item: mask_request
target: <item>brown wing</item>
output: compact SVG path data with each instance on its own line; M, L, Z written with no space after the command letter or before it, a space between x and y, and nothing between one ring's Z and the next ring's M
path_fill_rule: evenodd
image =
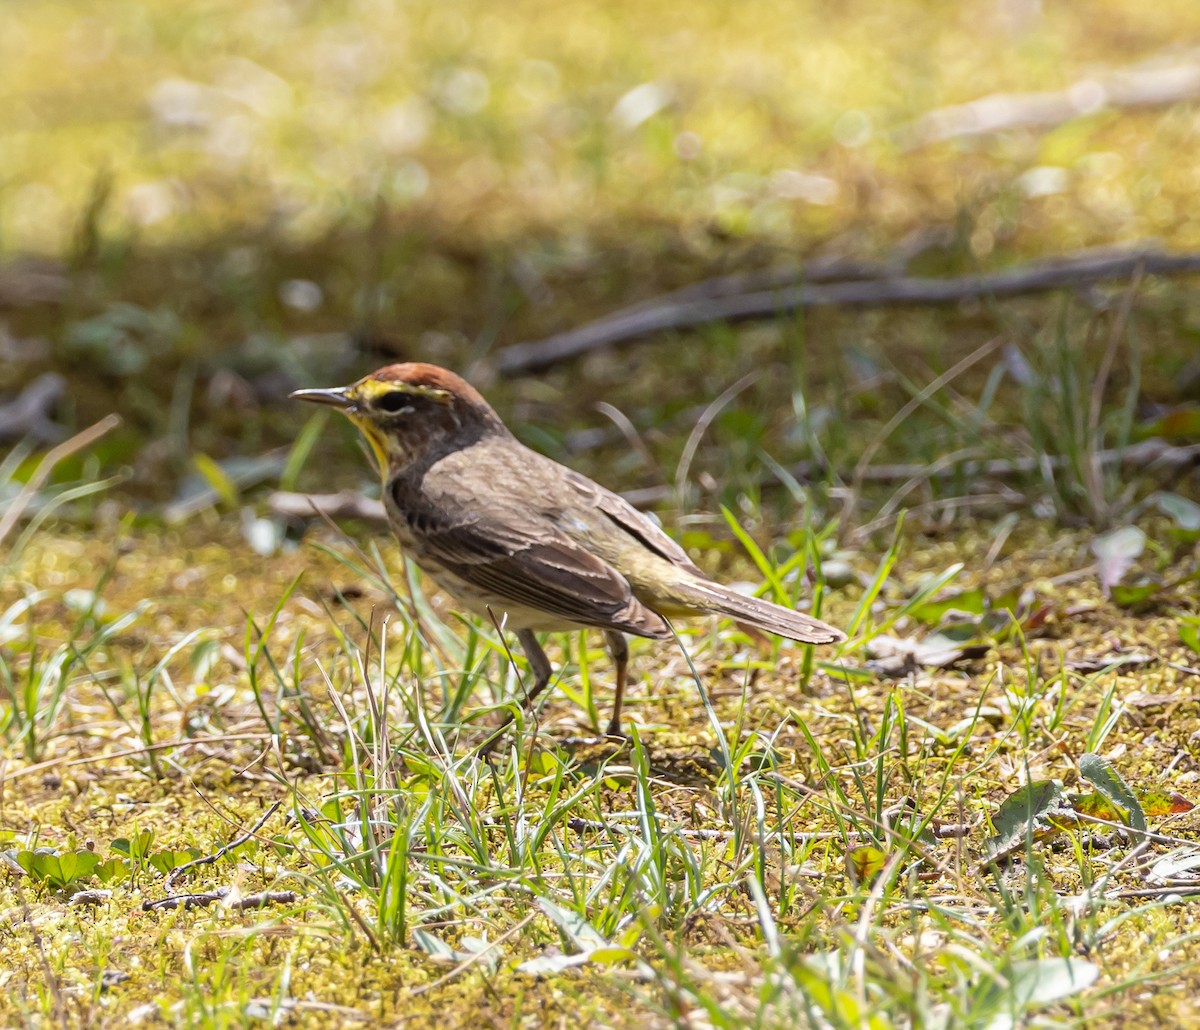
M664 619L635 598L628 582L614 568L563 534L526 497L504 489L463 498L460 477L426 476L420 496L396 497L399 507L421 524L421 546L425 556L465 582L483 597L550 615L571 622L652 637L669 637L672 632Z
M568 470L567 480L585 502L593 505L622 530L638 539L643 545L674 565L698 575L705 575L691 560L684 549L664 531L652 517L638 510L621 497L578 473Z

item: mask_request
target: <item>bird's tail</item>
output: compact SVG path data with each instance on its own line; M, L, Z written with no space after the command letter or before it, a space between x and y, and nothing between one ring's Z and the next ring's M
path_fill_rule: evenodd
M819 644L837 643L846 639L846 633L813 617L759 598L744 595L711 581L693 579L679 593L697 605L771 633L802 643Z

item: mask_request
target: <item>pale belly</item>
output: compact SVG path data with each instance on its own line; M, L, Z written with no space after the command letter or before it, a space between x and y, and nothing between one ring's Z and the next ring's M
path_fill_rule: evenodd
M464 608L489 622L494 618L503 628L512 630L529 629L541 632L557 632L588 628L587 624L573 622L553 613L549 613L482 592L453 573L427 560L423 561L409 550L409 555L427 576Z

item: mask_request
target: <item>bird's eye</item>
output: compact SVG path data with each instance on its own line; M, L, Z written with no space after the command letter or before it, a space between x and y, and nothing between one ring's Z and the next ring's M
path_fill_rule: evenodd
M381 396L376 402L376 407L387 413L398 413L412 409L411 398L402 392L396 391Z

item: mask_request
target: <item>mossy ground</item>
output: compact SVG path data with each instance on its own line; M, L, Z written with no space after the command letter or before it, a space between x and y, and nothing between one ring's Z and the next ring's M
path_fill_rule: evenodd
M297 795L315 806L347 775L301 768L309 741L266 733L240 659L246 612L262 621L295 574L304 576L271 632L271 647L283 656L303 631L299 684L332 734L338 726L317 667L321 662L351 702L353 692L330 620L356 633L347 611L325 607L347 570L310 547L239 568L237 540L224 525L170 532L148 529L108 543L45 532L31 545L12 583L39 582L87 590L118 552L104 595L111 612L146 604L143 616L96 656L93 671L153 667L169 645L200 625L226 652L196 676L185 653L169 663L171 689L156 690L151 735L163 748L152 765L132 729L115 716L108 696L83 676L71 685L71 704L46 739L28 776L18 761L6 771L2 819L10 837L67 851L154 831L153 850L195 847L205 855L252 825L275 800L285 807L259 834L263 842L191 874L175 891L297 889L297 901L262 911L141 911L141 902L165 895L162 875L145 868L96 907L68 908L65 895L11 874L4 885L6 975L13 1019L56 1013L74 1024L109 1023L151 1001L173 1020L242 1023L281 990L303 1004L289 1019L303 1025L350 1020L504 1024L566 1020L621 1026L669 1021L677 999L662 985L644 985L619 963L537 979L511 968L559 942L552 923L521 895L431 921L427 926L453 945L466 933L495 940L523 922L491 973L475 967L439 983L450 968L411 947L385 946L341 914L315 885L312 850L280 854L265 841L303 840L284 820ZM898 700L910 725L906 736L885 747L885 794L973 827L964 840L937 846L941 871L908 884L908 896L976 908L977 931L1002 952L1007 934L990 873L976 868L988 814L1024 780L1057 777L1078 786L1074 767L1113 692L1126 709L1102 747L1129 784L1197 794L1190 742L1198 729L1191 655L1164 611L1133 617L1103 600L1089 566L1088 535L1029 527L985 570L988 530L969 527L952 540L907 544L894 574L897 594L952 558L967 566L956 587L983 585L996 597L1018 583L1035 591L1054 613L1024 648L1010 642L966 668L853 684L820 672L802 689L795 651L765 652L742 635L701 625L685 638L721 723L770 740L783 779L817 792L791 794L782 814L766 799L766 824L817 837L788 857L764 847L767 889L789 878L799 895L775 927L818 951L850 931L865 898L847 875L847 821L826 781L831 774L854 796L854 767ZM711 887L743 861L734 847L712 729L686 668L670 644L635 647L636 681L628 708L647 747L659 816L685 833L711 832ZM1089 1007L1089 1020L1126 1018L1132 1005L1149 1017L1184 1019L1191 1000L1163 992L1157 977L1188 983L1190 906L1177 904L1146 911L1084 949L1115 986L1128 978L1157 984L1139 1002L1134 988ZM676 924L663 915L664 942L704 970L703 989L753 998L763 956L753 901L740 889ZM1064 897L1078 894L1113 855L1069 835L1037 846L1040 871ZM594 747L553 748L553 740L594 733L577 704L553 695L539 717L544 742L559 762L573 754L577 782L597 775ZM877 933L912 961L933 963L944 931L914 911L880 921ZM613 760L606 784L578 808L585 821L637 809L636 782ZM1115 658L1122 647L1151 653L1154 662L1104 674L1065 673L1065 700L1048 690L1066 663L1086 657ZM33 607L33 637L43 654L57 643L71 618L51 601ZM472 800L484 815L498 815L491 831L498 859L507 850L499 814L508 803L485 786ZM982 704L990 714L972 727L966 751L932 734L969 719ZM568 845L615 855L596 828L563 829ZM860 586L832 592L824 614L844 623ZM545 765L530 751L526 803L546 794ZM796 722L803 721L825 757L841 756L840 768L823 773ZM589 669L603 711L609 669L595 653ZM1032 695L1025 730L1014 730L1015 701ZM106 969L130 976L107 990L98 986ZM1161 828L1188 836L1187 815ZM434 711L439 687L419 684ZM1019 861L1000 880L1020 884ZM566 685L579 689L579 670L568 667ZM1142 880L1131 872L1116 883L1136 887ZM161 586L146 605L148 579ZM559 861L549 846L540 861Z

